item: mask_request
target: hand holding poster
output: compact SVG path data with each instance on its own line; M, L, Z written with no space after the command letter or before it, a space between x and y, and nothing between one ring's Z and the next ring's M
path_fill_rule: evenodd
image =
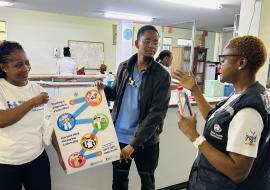
M51 113L52 120L60 149L61 153L67 169L67 173L69 174L95 166L118 160L120 155L120 149L107 103L104 92L99 92L96 87L92 87L87 90L77 91L72 94L57 96L59 97L52 97L48 103L48 106Z

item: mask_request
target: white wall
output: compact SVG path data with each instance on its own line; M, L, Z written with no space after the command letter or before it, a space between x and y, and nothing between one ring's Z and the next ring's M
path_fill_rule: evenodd
M233 37L233 31L229 31L231 32L223 32L222 35L222 47L221 51L223 51L224 48L232 37Z
M268 73L270 61L270 39L270 26L269 22L270 14L270 1L268 0L263 0L262 3L261 15L259 33L259 37L262 39L266 46L267 50L268 56L267 60L265 64L259 71L257 75L257 79L263 84L266 84L266 81L270 82L270 76L268 76Z
M215 44L217 39L216 38L216 32L208 32L208 36L205 37L205 47L208 48L207 53L207 61L214 61L216 60L215 53L214 54L215 50Z
M32 65L32 69L31 73L40 74L54 74L56 70L55 64L57 59L53 57L53 48L59 47L61 50L64 46L68 46L68 40L104 42L105 59L104 63L108 65L109 70L115 70L115 46L112 45L112 25L117 23L112 21L101 19L93 19L81 17L63 15L59 14L54 14L42 12L23 10L8 8L0 8L0 20L7 21L7 40L18 41L24 48Z
M241 5L240 16L238 34L239 36L244 35L250 34L253 35L258 36L260 20L261 8L261 2L258 0L241 0Z

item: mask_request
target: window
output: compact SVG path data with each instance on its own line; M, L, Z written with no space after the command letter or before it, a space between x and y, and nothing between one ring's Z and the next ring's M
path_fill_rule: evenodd
M6 22L5 21L1 21L0 19L0 42L4 40L6 40Z
M171 50L172 42L172 38L168 37L164 37L163 39L162 50Z
M187 39L183 39L179 38L177 40L177 45L182 46L191 46L192 42L192 40Z

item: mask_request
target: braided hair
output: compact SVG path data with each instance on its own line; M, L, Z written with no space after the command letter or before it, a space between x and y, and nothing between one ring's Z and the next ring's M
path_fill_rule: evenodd
M159 55L156 59L157 63L158 62L162 61L165 57L168 57L173 53L168 50L164 50L162 51L161 51Z
M3 41L0 45L0 64L6 64L8 58L13 52L17 50L22 51L24 51L22 47L19 43L15 42L7 41ZM1 69L0 70L0 78L4 78L6 77L6 73Z

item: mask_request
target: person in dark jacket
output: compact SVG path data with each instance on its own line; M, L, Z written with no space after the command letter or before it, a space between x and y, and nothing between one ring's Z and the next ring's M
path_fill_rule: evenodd
M214 109L206 102L197 85L193 75L189 76L179 72L174 72L173 77L179 80L182 85L191 90L198 104L199 109L206 120L203 135L200 135L196 128L196 119L194 114L192 117L186 117L179 113L179 120L178 124L180 129L189 139L198 150L198 154L192 168L189 179L188 190L252 190L256 189L265 190L264 184L261 180L266 170L265 163L270 162L266 160L269 153L267 146L269 146L269 125L268 121L269 107L268 97L264 87L254 80L257 72L263 65L266 59L266 50L262 41L258 38L253 36L248 35L231 39L224 49L223 54L219 56L222 69L221 78L221 82L225 82L232 83L235 88L235 93L225 100L219 103Z
M130 166L133 159L134 159L139 174L141 179L141 190L155 190L155 182L154 173L158 164L159 152L159 135L162 131L164 118L165 118L170 97L170 77L168 72L162 68L160 64L155 61L153 57L157 51L159 36L157 29L150 25L146 25L139 29L135 43L139 53L134 55L128 60L120 64L115 81L112 88L105 86L105 93L108 101L114 101L112 115L121 150L120 161L113 162L113 179L112 190L128 190L128 180Z

